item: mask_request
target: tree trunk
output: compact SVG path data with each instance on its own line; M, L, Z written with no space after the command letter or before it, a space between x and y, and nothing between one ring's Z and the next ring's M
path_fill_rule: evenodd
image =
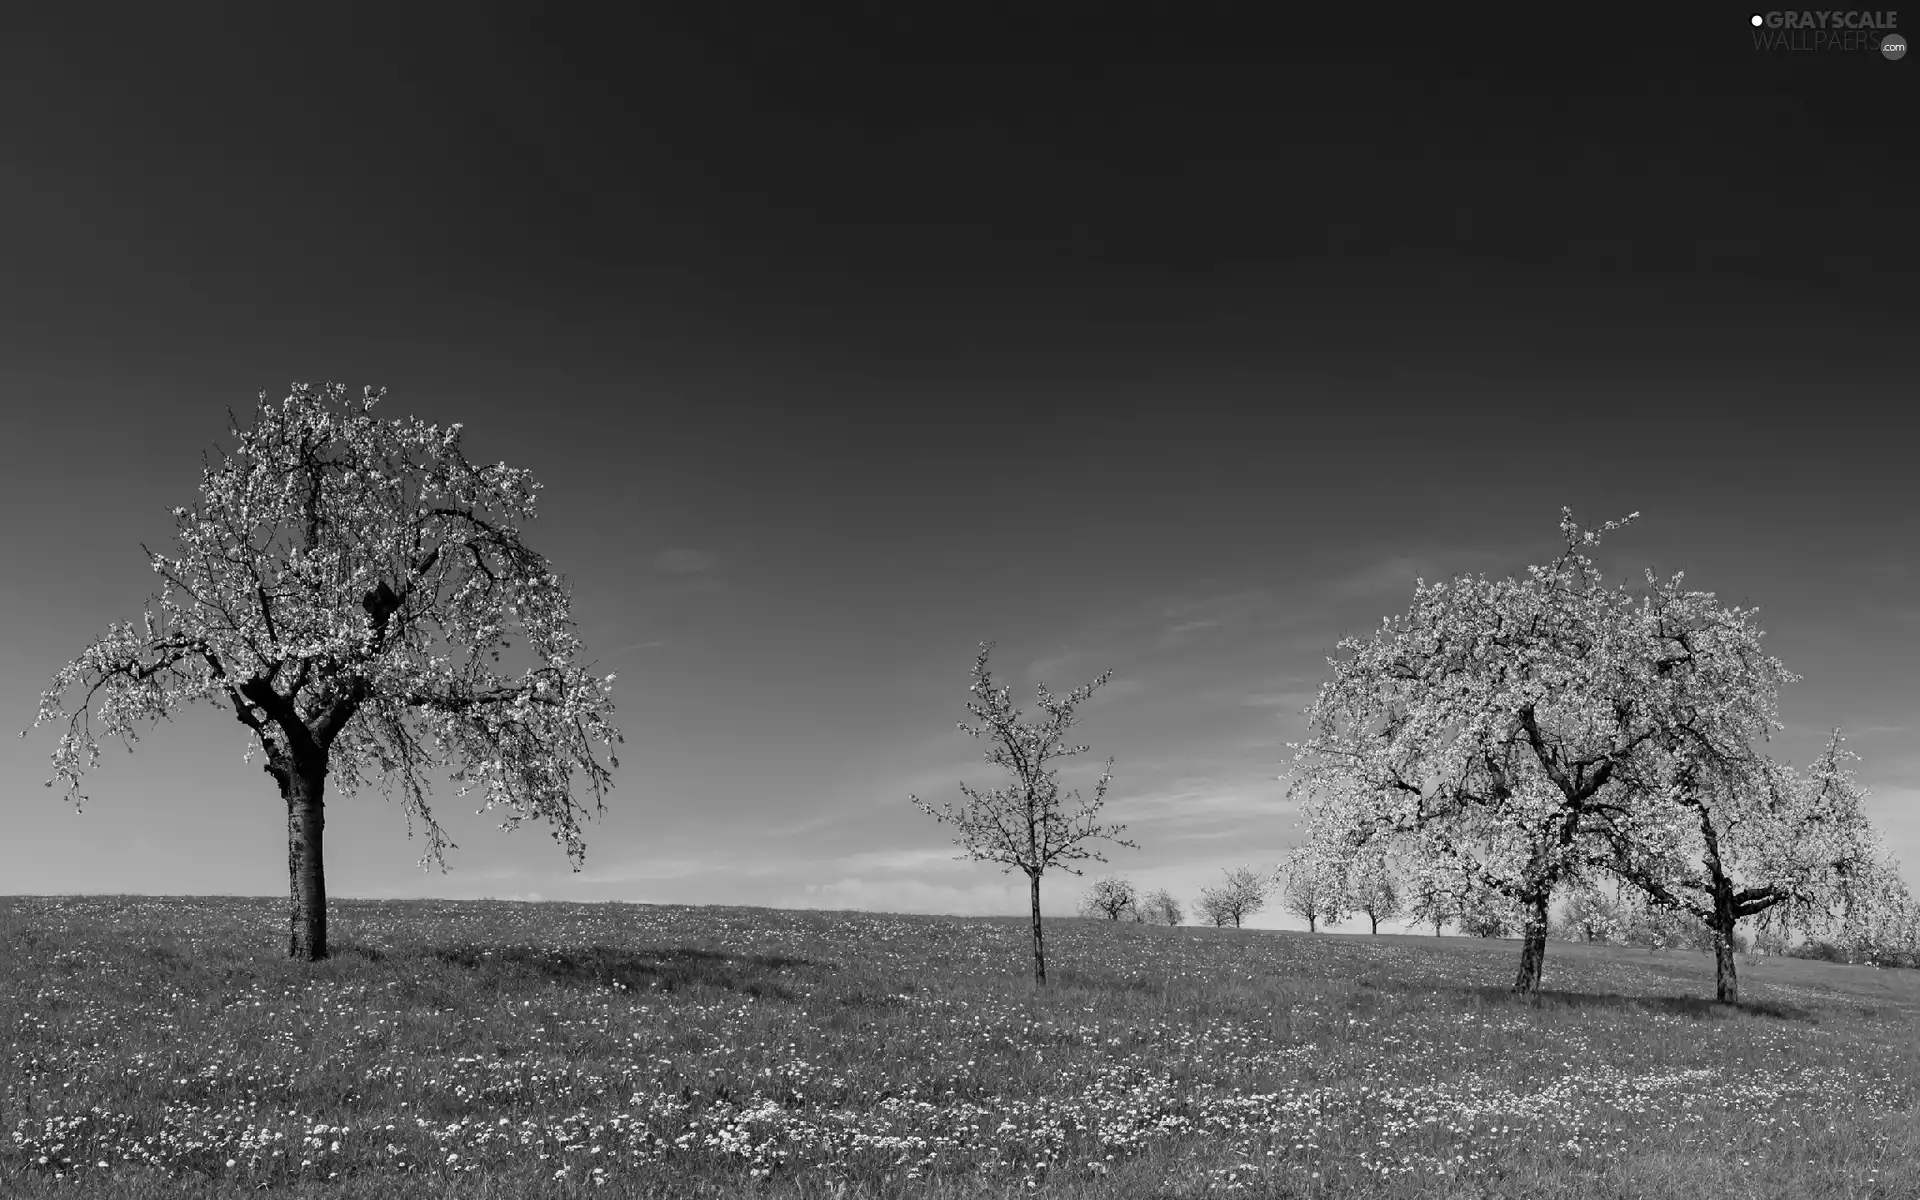
M1540 986L1546 949L1548 918L1548 896L1542 895L1529 903L1523 926L1523 945L1519 969L1513 989L1516 993L1537 994Z
M1044 959L1044 949L1040 902L1040 874L1036 872L1029 872L1030 881L1031 913L1035 983L1042 987L1046 984Z
M1715 900L1715 918L1712 924L1715 939L1716 971L1716 996L1718 1001L1731 1004L1739 1003L1738 985L1734 955L1736 919L1730 885L1717 889Z
M1377 936L1378 930L1378 919L1373 913L1368 913L1371 927L1370 931L1372 935Z
M1314 914L1308 913L1307 918L1309 925L1309 933L1317 933L1317 920Z
M314 769L297 769L282 777L282 788L288 811L290 898L290 925L289 958L314 962L328 957L325 877L323 861L324 799L325 768Z

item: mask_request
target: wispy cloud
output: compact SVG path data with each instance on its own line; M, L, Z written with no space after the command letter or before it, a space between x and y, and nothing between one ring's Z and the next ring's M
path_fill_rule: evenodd
M610 653L614 656L624 655L646 649L662 647L671 644L671 639L665 638L656 638L643 641L635 642L619 647Z
M736 854L723 857L683 856L667 856L633 859L598 869L589 866L584 882L598 885L624 883L698 879L704 877L724 878L761 877L779 874L791 868L789 864L778 862L756 862Z
M1868 783L1868 797L1865 807L1872 821L1885 839L1889 851L1906 866L1911 878L1913 864L1920 861L1920 787L1900 784L1879 785Z
M692 574L708 571L714 567L715 556L705 551L683 548L666 550L656 554L653 559L655 570L667 574Z
M1198 632L1237 623L1271 606L1272 596L1262 589L1242 589L1216 594L1190 598L1166 605L1161 612L1161 622L1153 644L1155 649L1168 649L1182 644Z
M1245 839L1246 831L1235 824L1207 830L1182 830L1160 835L1156 840L1162 842L1220 841L1230 839Z
M915 847L892 848L862 852L831 860L833 868L849 873L917 873L962 866L956 857L961 852L951 844L935 848Z
M1284 709L1297 714L1316 699L1317 692L1301 689L1284 690L1249 693L1241 697L1241 703L1247 707L1275 709Z
M1411 596L1417 578L1434 578L1435 574L1431 560L1404 555L1395 555L1337 577L1324 584L1322 590L1327 597L1334 600L1351 600L1396 593Z
M1260 819L1291 817L1295 807L1286 800L1284 784L1263 775L1255 779L1226 781L1201 778L1180 781L1156 791L1110 798L1109 808L1117 820L1142 823L1172 820L1186 821L1204 818L1242 817Z
M1528 551L1513 548L1456 545L1427 546L1416 552L1395 551L1336 575L1320 584L1317 590L1324 601L1337 604L1368 598L1402 598L1402 605L1411 600L1416 579L1435 581L1473 572L1505 575L1522 571L1524 563L1530 560Z
M1057 692L1061 690L1060 681L1069 664L1082 657L1080 652L1071 651L1042 657L1029 664L1025 673L1027 684L1045 684Z
M903 804L909 795L916 795L937 805L950 798L957 804L963 799L957 786L962 780L977 787L990 787L1005 781L1001 770L985 762L980 751L970 757L950 760L944 764L880 775L862 783L856 793L872 804ZM979 743L983 752L986 744Z

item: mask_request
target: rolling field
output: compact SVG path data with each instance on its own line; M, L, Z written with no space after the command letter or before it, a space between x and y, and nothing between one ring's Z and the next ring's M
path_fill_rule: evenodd
M1712 962L1702 955L1552 944L1538 1003L1506 994L1518 951L1510 941L1148 927L1071 919L1048 921L1049 988L1033 990L1025 920L615 905L344 901L333 907L334 959L314 966L285 962L285 899L0 898L0 1196L809 1196L1179 1196L1712 1198L1920 1196L1920 973L1780 960L1743 968L1744 1007L1713 1005Z

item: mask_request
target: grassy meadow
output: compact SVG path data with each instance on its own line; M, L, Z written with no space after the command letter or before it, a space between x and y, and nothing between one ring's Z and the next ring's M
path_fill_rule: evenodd
M1072 919L1048 921L1050 987L1034 990L1024 920L661 906L339 901L332 910L335 958L313 966L284 961L285 900L241 898L0 898L0 1197L366 1196L1163 1196L1712 1198L1920 1197L1920 973L1778 959L1743 968L1744 1006L1716 1006L1708 957L1552 943L1538 1002L1506 994L1518 951L1512 941L1150 927Z

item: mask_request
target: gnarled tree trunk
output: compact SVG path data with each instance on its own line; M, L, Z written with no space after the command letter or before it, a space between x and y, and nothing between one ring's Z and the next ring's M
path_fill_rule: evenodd
M1739 995L1734 953L1735 941L1736 911L1730 883L1717 879L1714 919L1711 923L1715 944L1716 966L1716 996L1718 1001L1731 1004L1738 1003Z
M1540 894L1527 904L1522 933L1523 941L1521 960L1513 990L1519 993L1534 994L1539 991L1543 970L1547 936L1549 897Z
M277 775L287 804L288 822L290 901L290 923L289 958L314 962L328 957L326 902L323 851L325 767L314 768L303 765Z

